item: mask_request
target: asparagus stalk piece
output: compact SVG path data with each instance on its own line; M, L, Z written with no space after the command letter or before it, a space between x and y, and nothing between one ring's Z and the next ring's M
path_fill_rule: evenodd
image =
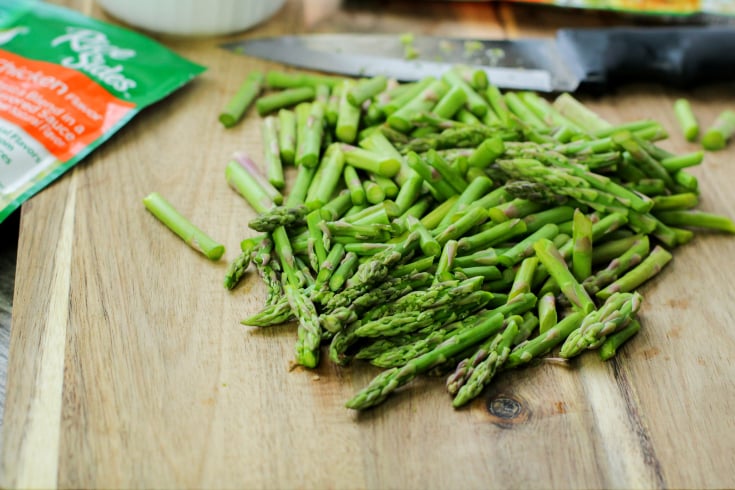
M542 238L534 243L533 247L540 261L559 286L560 290L575 308L582 312L589 313L595 309L595 304L586 291L569 270L560 252L548 238Z
M674 111L681 130L686 140L692 142L696 140L699 134L699 124L688 100L683 98L678 98L674 104Z
M672 258L671 253L657 245L643 261L611 284L597 292L596 296L602 300L606 300L614 294L620 292L630 292L658 273Z
M286 72L275 70L269 70L266 74L265 82L268 87L276 89L284 89L304 87L309 87L315 89L320 85L334 86L342 82L342 78L338 77L292 72Z
M636 334L637 334L641 327L640 322L634 317L626 327L607 337L600 347L599 352L601 360L608 360L615 356L619 347Z
M448 90L448 86L442 80L433 80L429 85L416 96L399 109L388 116L387 123L393 128L402 132L407 132L412 128L415 115L425 112L431 111Z
M383 177L393 177L400 171L401 163L398 158L390 156L384 156L365 149L346 144L342 144L341 149L344 155L345 163L352 166Z
M270 184L277 189L282 189L285 184L284 176L278 139L277 120L275 116L268 116L263 119L262 126L262 139L267 178Z
M704 151L698 151L682 155L676 155L661 160L661 165L670 173L675 173L680 170L688 167L700 165L704 156Z
M231 160L227 165L225 169L225 177L229 185L237 191L241 196L245 198L254 210L258 213L266 212L273 204L273 200L266 192L259 181L239 163L237 161Z
M702 145L706 150L715 151L723 149L735 132L735 111L728 109L719 114L715 121L707 130L702 137Z
M360 105L351 102L350 99L351 92L356 84L351 80L345 80L342 84L342 89L339 103L336 123L334 132L338 140L347 143L351 143L355 141L360 123L361 111Z
M363 103L382 92L387 88L388 80L385 76L380 75L369 79L365 79L358 82L353 86L348 89L347 99L349 103L356 107L360 107Z
M316 167L320 159L323 134L324 130L325 104L318 100L308 105L302 104L296 107L297 123L297 144L295 161L297 165L311 168Z
M489 111L489 105L474 89L470 84L465 81L460 71L456 69L444 71L442 78L447 85L457 89L464 93L465 107L477 117L482 117Z
M529 293L531 290L533 276L539 261L537 257L532 256L524 259L518 268L512 285L508 294L508 301L512 301L517 295Z
M655 214L661 221L668 225L676 226L693 227L731 233L735 233L735 223L727 217L702 211L696 211L692 210L686 211L680 210L659 211Z
M603 119L597 114L589 109L583 104L576 99L569 93L563 93L557 97L553 103L553 107L561 114L582 128L586 128L588 132L592 132L602 130L612 126L608 122Z
M514 237L527 233L527 226L523 220L517 218L495 224L495 222L488 228L472 235L466 235L459 239L458 244L460 252L468 252L485 249L492 247L509 240Z
M283 164L292 165L295 163L296 144L296 116L293 111L286 109L280 109L278 112L278 137L279 153Z
M467 94L463 88L459 86L451 86L451 87L437 103L433 109L433 113L442 118L450 118L456 114L465 103L467 100Z
M232 127L239 122L244 114L262 90L264 79L264 74L260 71L254 71L249 74L241 85L236 93L225 106L219 116L219 120L224 127L228 128Z
M631 268L639 264L649 254L649 241L648 237L639 235L621 255L613 259L606 268L599 271L583 280L583 286L590 295L594 295L601 289L615 281L624 273Z
M225 247L213 239L176 210L173 205L157 192L153 192L143 199L143 203L146 209L178 236L188 245L201 253L211 260L219 260L225 252Z
M303 87L288 89L260 97L255 103L258 113L263 116L283 108L291 107L303 102L307 102L313 100L317 94L313 87Z
M592 269L592 241L593 237L591 220L578 209L574 212L573 223L572 272L577 280L581 281L590 276Z
M457 253L457 240L449 240L443 245L435 273L435 282L451 281L455 277L450 273L453 266L453 261Z
M546 293L541 296L538 301L539 334L543 334L553 327L558 322L558 316L556 306L556 299L554 293Z

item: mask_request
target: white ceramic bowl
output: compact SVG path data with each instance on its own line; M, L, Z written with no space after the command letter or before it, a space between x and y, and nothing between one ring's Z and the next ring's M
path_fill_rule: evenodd
M96 0L107 13L133 26L157 33L186 36L199 36L227 34L248 29L270 17L281 8L286 0Z

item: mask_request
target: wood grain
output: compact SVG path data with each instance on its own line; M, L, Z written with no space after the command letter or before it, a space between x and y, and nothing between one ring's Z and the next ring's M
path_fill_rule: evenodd
M239 320L259 307L265 295L260 280L249 280L231 293L220 286L226 261L213 264L180 243L144 210L140 199L155 189L228 247L227 260L234 257L252 211L224 182L224 165L235 149L260 154L258 118L251 117L232 130L223 130L216 121L216 112L250 70L276 66L216 49L221 39L163 40L173 48L210 69L192 84L140 115L96 153L23 207L16 281L10 368L0 470L2 487L147 488L716 488L735 486L734 341L728 331L735 313L729 279L735 275L735 239L706 234L677 251L675 260L658 279L644 288L643 331L612 362L600 363L593 354L564 365L551 362L501 375L482 397L463 410L454 411L439 379L421 379L369 413L355 414L342 407L345 401L377 372L361 364L341 370L325 362L316 371L288 370L295 336L291 326L260 330L241 327ZM290 2L277 16L247 36L304 31L375 30L492 36L549 33L560 21L593 25L613 22L606 17L556 12L542 28L516 16L513 8L464 3L363 2ZM694 147L679 140L670 107L676 96L687 95L706 125L732 98L728 86L683 94L643 85L585 101L613 122L653 116L671 130L670 148L682 152ZM729 183L735 176L732 148L709 156L695 172L700 178L704 209L735 216Z

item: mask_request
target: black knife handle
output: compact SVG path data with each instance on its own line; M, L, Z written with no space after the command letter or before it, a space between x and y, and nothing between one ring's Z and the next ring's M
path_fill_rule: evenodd
M617 27L606 29L561 29L557 37L560 50L575 66L576 75L581 79L581 89L601 90L620 84L631 82L655 82L683 88L701 84L735 80L735 28L720 26L680 26L676 27Z

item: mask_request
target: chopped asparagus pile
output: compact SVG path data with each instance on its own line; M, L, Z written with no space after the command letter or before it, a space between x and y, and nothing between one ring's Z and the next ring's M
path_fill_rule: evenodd
M275 72L251 77L267 90L254 104L264 119L262 168L241 154L227 165L227 180L252 206L257 215L250 223L254 235L242 241L242 253L228 268L224 286L234 288L252 266L268 287L264 308L241 323L260 328L296 320L295 362L311 369L324 361L342 365L366 361L386 370L345 404L356 411L377 405L397 389L421 374L444 373L455 408L477 397L497 373L525 365L560 347L559 356L567 359L597 348L602 359L609 359L642 327L636 316L644 301L637 288L660 272L672 258L672 250L692 240L694 230L735 233L730 219L692 209L698 204L698 180L685 168L701 163L702 154L673 155L655 143L668 136L662 125L648 120L611 124L565 93L552 102L530 92L500 92L483 73L458 66L442 76L404 84L381 77L359 80ZM284 186L282 176L289 165L297 176Z

